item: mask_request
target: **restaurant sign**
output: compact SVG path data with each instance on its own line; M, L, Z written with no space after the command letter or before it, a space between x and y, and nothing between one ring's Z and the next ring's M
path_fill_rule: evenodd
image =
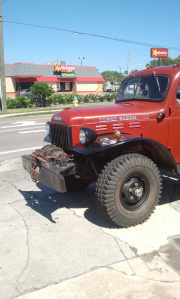
M71 73L61 73L61 77L70 78L75 77L75 73L73 72Z
M55 72L58 76L66 78L70 78L75 77L75 68L74 66L66 65L55 65L54 68L54 74Z
M151 48L151 57L154 58L168 58L168 49L166 48Z

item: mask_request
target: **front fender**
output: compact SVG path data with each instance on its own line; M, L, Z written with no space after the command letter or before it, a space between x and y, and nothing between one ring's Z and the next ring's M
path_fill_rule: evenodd
M84 146L80 143L76 145L73 149L73 151L82 155L94 155L102 153L105 154L105 153L112 158L123 154L132 153L137 153L142 154L152 159L161 171L168 172L173 174L178 175L177 167L174 159L170 152L161 144L154 140L146 138L140 137L136 137L132 135L124 134L121 135L121 139L118 141L115 139L113 134L106 134L104 135L99 135L93 143L87 146Z

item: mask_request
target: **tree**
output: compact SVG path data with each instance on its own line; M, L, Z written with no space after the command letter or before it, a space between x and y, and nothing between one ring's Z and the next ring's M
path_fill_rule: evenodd
M36 103L38 100L38 104L40 104L42 108L43 107L47 105L48 99L54 92L55 94L54 88L53 90L52 86L51 86L44 82L36 82L30 87L31 92L37 96L37 99L35 99Z
M114 82L119 82L120 84L123 80L124 79L124 75L123 74L116 71L110 71L108 70L101 73L101 74L107 83L107 81L110 81L113 86Z
M176 64L180 62L180 54L177 58L173 59L169 58L171 57L165 58L161 58L160 62L160 66L172 65ZM155 59L151 60L148 64L147 62L146 67L149 65L155 67L159 66L158 65L158 59Z
M128 71L124 71L123 75L124 73L124 76L126 76L128 75Z

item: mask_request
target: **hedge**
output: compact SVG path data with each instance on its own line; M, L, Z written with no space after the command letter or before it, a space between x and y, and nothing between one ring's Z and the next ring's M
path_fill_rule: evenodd
M9 98L5 99L7 100L7 107L8 109L19 108L31 108L33 106L32 99L29 98L25 96L20 96L14 99Z
M78 95L70 94L64 94L66 95L59 94L55 94L51 96L49 96L46 100L46 106L57 105L64 104L62 105L68 104L72 104L75 97L75 95L79 103L89 103L98 102L109 101L109 102L115 99L117 95L117 93L112 93L114 94L96 95L92 94L82 95L76 94ZM42 105L41 104L38 100L38 99L29 98L25 96L19 96L14 99L8 98L7 99L7 108L9 109L20 108L24 108L39 107Z

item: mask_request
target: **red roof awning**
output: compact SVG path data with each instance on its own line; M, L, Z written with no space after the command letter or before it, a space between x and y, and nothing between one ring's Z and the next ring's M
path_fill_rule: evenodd
M37 78L42 77L44 76L12 76L12 78Z
M78 77L75 79L79 82L105 82L104 78L102 77Z

